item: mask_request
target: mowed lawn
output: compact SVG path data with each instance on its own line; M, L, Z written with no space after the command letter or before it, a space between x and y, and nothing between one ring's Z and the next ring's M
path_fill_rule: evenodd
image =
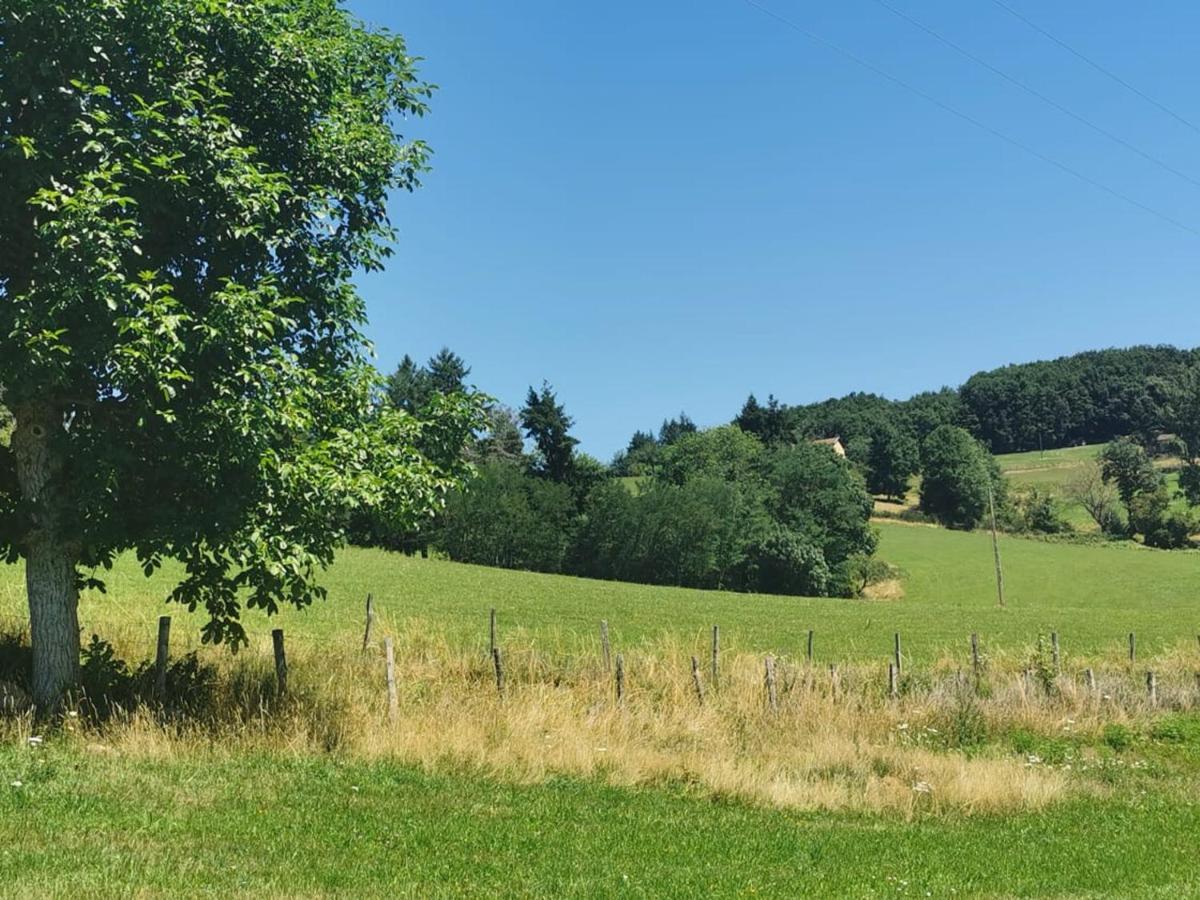
M600 620L607 620L617 648L667 640L703 649L714 624L720 624L726 648L800 655L812 628L817 658L829 661L887 659L895 632L901 632L905 655L917 662L965 654L969 635L977 631L990 652L1022 653L1050 630L1059 632L1066 655L1121 657L1130 631L1137 632L1140 652L1147 656L1185 644L1195 649L1200 627L1200 553L1154 551L1132 545L1084 546L1001 536L1007 607L998 608L990 537L985 533L958 533L925 526L881 523L880 556L903 569L905 597L887 601L779 597L655 587L499 570L348 548L324 578L330 598L302 612L288 610L273 620L255 612L245 619L254 641L265 646L271 626L284 626L290 641L360 641L366 594L373 593L383 632L419 627L456 645L483 646L488 637L488 610L497 608L501 639L517 639L557 653L595 653ZM131 560L123 560L109 576L108 595L88 594L81 608L81 625L104 636L143 639L149 656L156 617L167 611L175 617L174 639L180 647L196 642L202 614L163 604L171 572L146 580ZM20 569L0 568L0 616L15 627L26 618Z

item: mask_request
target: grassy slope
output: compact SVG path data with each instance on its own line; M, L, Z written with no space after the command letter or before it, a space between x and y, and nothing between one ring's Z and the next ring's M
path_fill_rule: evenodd
M430 775L384 763L364 764L324 758L182 756L130 765L118 758L52 748L36 752L18 748L0 751L0 770L19 773L22 787L0 789L0 874L7 896L173 894L465 896L949 896L953 895L1190 896L1200 890L1194 863L1194 837L1200 830L1200 811L1191 801L1128 790L1126 796L1009 817L930 818L909 822L868 817L793 814L726 803L699 803L679 787L629 791L563 779L537 786L514 786L458 775Z
M1059 501L1063 515L1077 531L1093 532L1097 530L1094 522L1083 507L1065 497L1065 488L1087 463L1094 461L1104 445L1098 444L1084 446L998 455L995 459L1012 487L1019 491L1026 488L1035 487L1051 491ZM894 515L919 504L919 477L917 477L903 503L892 503L877 498L876 509L882 513ZM1167 488L1172 497L1172 507L1179 510L1187 510L1187 503L1181 498L1175 496L1178 489L1179 477L1177 471L1165 474ZM1161 468L1178 466L1178 459L1160 459L1155 462Z
M302 613L287 613L279 620L293 641L338 636L348 641L360 634L363 597L373 591L385 628L399 628L416 619L459 644L482 644L486 639L487 609L497 607L502 631L526 630L544 648L594 653L598 621L607 618L617 645L661 639L665 634L701 649L713 622L721 624L726 647L800 654L809 627L816 630L817 655L824 659L886 659L895 630L904 634L906 653L919 660L964 651L968 634L978 631L991 649L1018 650L1034 641L1039 631L1058 630L1068 652L1118 654L1128 631L1136 631L1147 655L1175 642L1193 642L1200 629L1200 554L1148 550L1132 546L1080 546L1001 537L1008 608L997 609L989 536L888 523L881 524L881 555L907 572L906 599L896 602L786 598L662 588L497 570L348 549L326 578L331 598ZM124 561L111 576L108 596L86 597L81 617L84 629L144 635L149 655L156 617L165 610L177 618L177 641L195 640L200 616L184 626L186 611L161 605L168 583L162 578L147 581L134 566ZM0 570L0 616L20 620L24 602L17 569ZM265 641L271 624L260 614L246 619L258 642Z
M1083 531L1096 531L1096 526L1083 507L1066 499L1063 495L1065 486L1079 474L1081 468L1095 460L1104 445L1089 445L1077 447L1001 455L996 457L998 463L1015 488L1034 486L1052 491L1060 500L1065 518L1077 529ZM1176 496L1179 478L1177 471L1165 475L1167 487L1173 498L1172 507L1182 510L1187 508L1186 502ZM1161 467L1178 465L1177 459L1160 459L1155 463Z

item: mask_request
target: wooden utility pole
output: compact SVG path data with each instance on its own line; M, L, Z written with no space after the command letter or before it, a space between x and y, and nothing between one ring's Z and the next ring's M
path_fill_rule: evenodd
M993 546L998 596L998 603L1001 608L1005 607L1003 577L1001 559L998 541L994 494L989 475L989 484L988 489L991 526L991 533Z

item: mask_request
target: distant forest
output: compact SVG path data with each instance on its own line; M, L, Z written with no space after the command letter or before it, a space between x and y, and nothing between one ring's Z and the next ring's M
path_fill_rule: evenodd
M771 397L763 404L751 395L734 422L769 444L781 439L841 437L852 457L882 420L921 440L938 425L951 424L966 428L993 453L1007 453L1104 442L1128 435L1148 444L1170 427L1164 408L1171 388L1190 369L1200 366L1200 349L1184 350L1169 346L1137 346L1132 348L1091 351L1052 360L1017 364L975 374L960 387L922 393L898 402L873 394L855 393L813 404L788 406Z

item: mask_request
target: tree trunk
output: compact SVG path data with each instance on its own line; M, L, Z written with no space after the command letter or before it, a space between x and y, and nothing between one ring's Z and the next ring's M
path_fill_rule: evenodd
M18 406L12 441L22 498L28 511L28 529L21 546L26 560L26 577L33 659L32 695L40 715L52 712L61 704L64 693L77 682L80 650L76 556L62 534L64 510L60 477L62 466L61 443L64 438L62 415L48 404Z
M51 712L61 704L64 692L78 682L80 651L80 636L77 611L78 595L74 562L61 545L48 542L36 542L30 547L26 561L26 580L29 606L33 666L32 695L40 715Z

